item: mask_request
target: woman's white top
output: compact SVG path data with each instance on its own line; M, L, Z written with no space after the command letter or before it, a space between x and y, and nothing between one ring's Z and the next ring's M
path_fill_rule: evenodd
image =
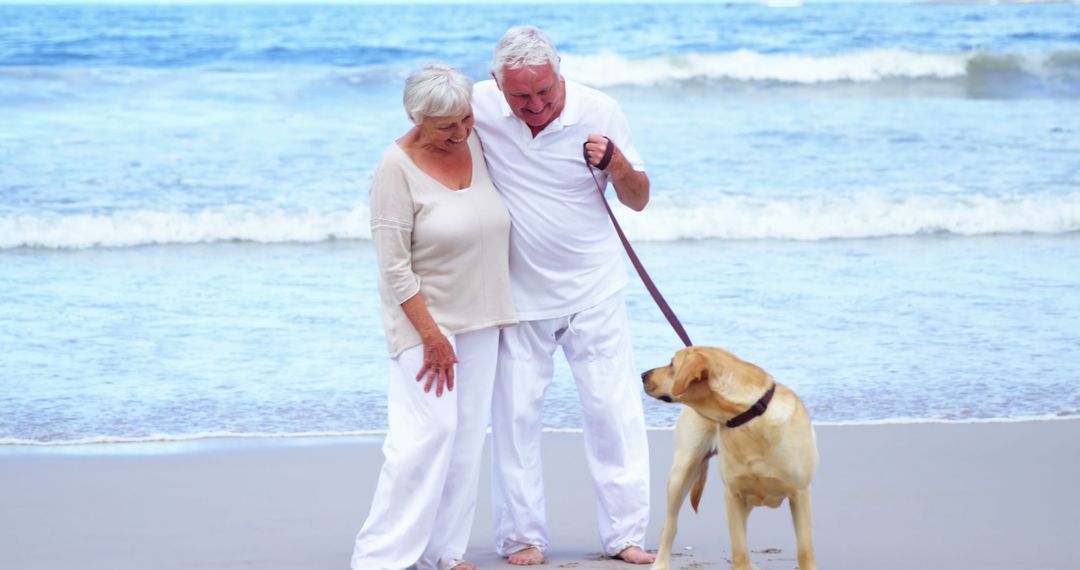
M385 152L375 173L370 193L371 233L378 260L382 318L390 355L395 358L404 349L421 344L421 337L404 313L401 304L418 293L422 295L432 316L442 332L448 336L494 326L507 326L517 322L511 295L508 270L510 217L490 178L478 137L474 132L467 138L473 166L471 187L459 190L450 189L420 169L395 142Z

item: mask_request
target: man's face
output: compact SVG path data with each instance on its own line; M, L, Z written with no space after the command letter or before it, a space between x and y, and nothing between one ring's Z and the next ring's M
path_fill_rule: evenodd
M548 63L543 65L523 66L512 69L504 69L503 78L499 86L514 115L524 121L536 134L558 117L562 110L564 101L564 86L560 77Z

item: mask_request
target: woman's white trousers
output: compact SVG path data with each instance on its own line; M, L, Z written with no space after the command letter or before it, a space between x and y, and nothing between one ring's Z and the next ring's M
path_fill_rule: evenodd
M388 397L388 431L383 447L385 457L368 517L357 537L351 563L352 570L401 570L413 565L419 570L447 570L461 561L467 546L475 510L480 464L490 409L498 346L499 330L493 327L449 337L459 359L455 372L455 389L436 398L434 385L428 394L423 391L423 383L414 380L423 360L423 346L417 346L402 352L391 364L391 380Z

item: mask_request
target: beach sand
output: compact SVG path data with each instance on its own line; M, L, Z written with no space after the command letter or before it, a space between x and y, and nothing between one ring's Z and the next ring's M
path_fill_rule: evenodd
M8 447L0 450L0 568L12 570L335 569L347 569L354 536L365 517L381 462L380 437L250 441L215 440L185 443L108 445L46 448ZM818 566L823 569L973 569L1074 570L1080 567L1080 419L1003 423L817 426L821 463L813 485L815 536ZM546 568L620 568L628 565L601 557L595 527L595 509L578 433L545 433L546 480L551 541ZM729 550L720 481L714 468L698 515L684 505L676 547L675 568L728 568ZM795 569L794 539L786 504L777 510L755 509L749 527L752 560L763 570ZM672 431L651 431L652 518L646 546L654 550L662 521L667 471L671 462ZM481 568L510 568L493 550L486 464L469 555Z

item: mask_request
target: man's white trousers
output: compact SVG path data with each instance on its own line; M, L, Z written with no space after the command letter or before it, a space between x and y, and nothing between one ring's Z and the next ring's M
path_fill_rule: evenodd
M388 397L388 431L383 447L385 459L367 520L357 536L351 564L352 570L400 570L414 565L419 570L447 570L461 561L467 546L475 510L480 465L491 403L499 334L498 329L493 327L450 337L459 361L455 370L455 388L436 398L434 384L430 393L423 392L424 382L415 381L415 377L423 362L423 346L409 348L391 361L391 380Z
M623 295L621 291L596 306L565 317L524 322L501 330L498 369L492 412L493 470L493 509L497 552L503 557L533 545L543 550L548 544L541 458L541 417L545 391L552 382L555 349L561 347L569 363L578 391L583 411L585 451L597 499L599 533L604 552L611 557L630 546L643 547L649 512L649 463L639 374L634 365Z

